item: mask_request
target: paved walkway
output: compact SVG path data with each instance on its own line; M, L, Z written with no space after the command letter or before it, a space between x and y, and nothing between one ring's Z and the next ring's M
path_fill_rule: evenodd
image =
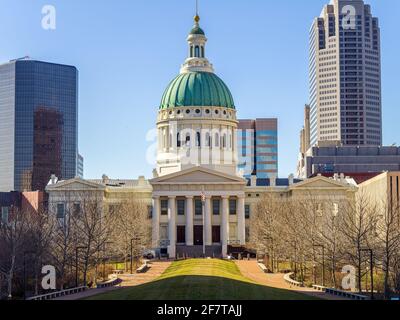
M246 261L237 261L236 262L242 275L262 285L274 288L290 290L309 295L319 298L327 300L346 300L346 299L326 294L326 293L315 290L311 288L301 288L294 286L289 285L284 279L284 274L267 274L262 271L258 265L256 261Z
M151 267L146 273L140 274L132 274L134 275L126 274L117 276L122 280L121 284L115 287L112 287L100 289L90 289L84 292L55 299L56 300L78 300L87 298L93 296L111 291L117 290L121 289L141 285L153 281L163 274L166 269L170 266L171 262L165 261L155 262L150 263Z

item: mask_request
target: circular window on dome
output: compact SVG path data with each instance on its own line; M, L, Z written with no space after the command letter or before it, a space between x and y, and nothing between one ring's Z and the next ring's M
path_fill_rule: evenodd
M217 110L215 110L215 114L219 114L219 111Z
M187 109L186 112L188 114L190 114L191 110L190 112L190 109Z
M225 115L228 113L225 111L222 113Z
M173 113L173 111L171 111L170 110L169 115L172 115Z
M179 109L177 112L178 115L182 113L181 112Z
M200 109L196 109L196 114L200 114L201 110L200 112Z
M208 108L206 111L206 114L210 114L210 110Z

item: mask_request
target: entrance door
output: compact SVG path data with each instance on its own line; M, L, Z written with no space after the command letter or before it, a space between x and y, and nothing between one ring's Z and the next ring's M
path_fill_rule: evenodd
M203 245L203 226L194 226L194 245Z
M185 244L186 242L185 229L186 231L185 226L177 226L177 244Z
M220 243L221 241L221 230L220 226L212 226L212 242L215 243Z

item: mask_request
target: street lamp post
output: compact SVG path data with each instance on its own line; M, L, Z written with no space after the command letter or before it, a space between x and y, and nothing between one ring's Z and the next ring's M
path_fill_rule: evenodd
M320 245L316 244L313 246L316 247L322 248L322 286L325 286L325 249L324 245Z
M75 267L76 275L75 284L77 289L79 285L79 276L78 271L79 273L78 264L78 256L79 250L87 249L87 247L76 247L76 252L75 261L76 263Z
M370 273L371 291L371 300L374 300L374 288L373 271L373 250L368 248L364 248L366 249L360 249L360 252L369 252L370 256ZM361 288L360 289L361 291Z

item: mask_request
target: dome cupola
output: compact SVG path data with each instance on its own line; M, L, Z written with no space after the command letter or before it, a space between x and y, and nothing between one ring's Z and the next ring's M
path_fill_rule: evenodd
M206 57L205 52L205 48L207 40L204 30L199 26L200 18L197 14L194 18L195 23L187 38L189 49L188 57L185 61L181 68L180 73L169 85L165 91L161 102L160 109L165 109L177 107L221 107L235 109L235 106L231 92L227 86L214 72L213 66Z

